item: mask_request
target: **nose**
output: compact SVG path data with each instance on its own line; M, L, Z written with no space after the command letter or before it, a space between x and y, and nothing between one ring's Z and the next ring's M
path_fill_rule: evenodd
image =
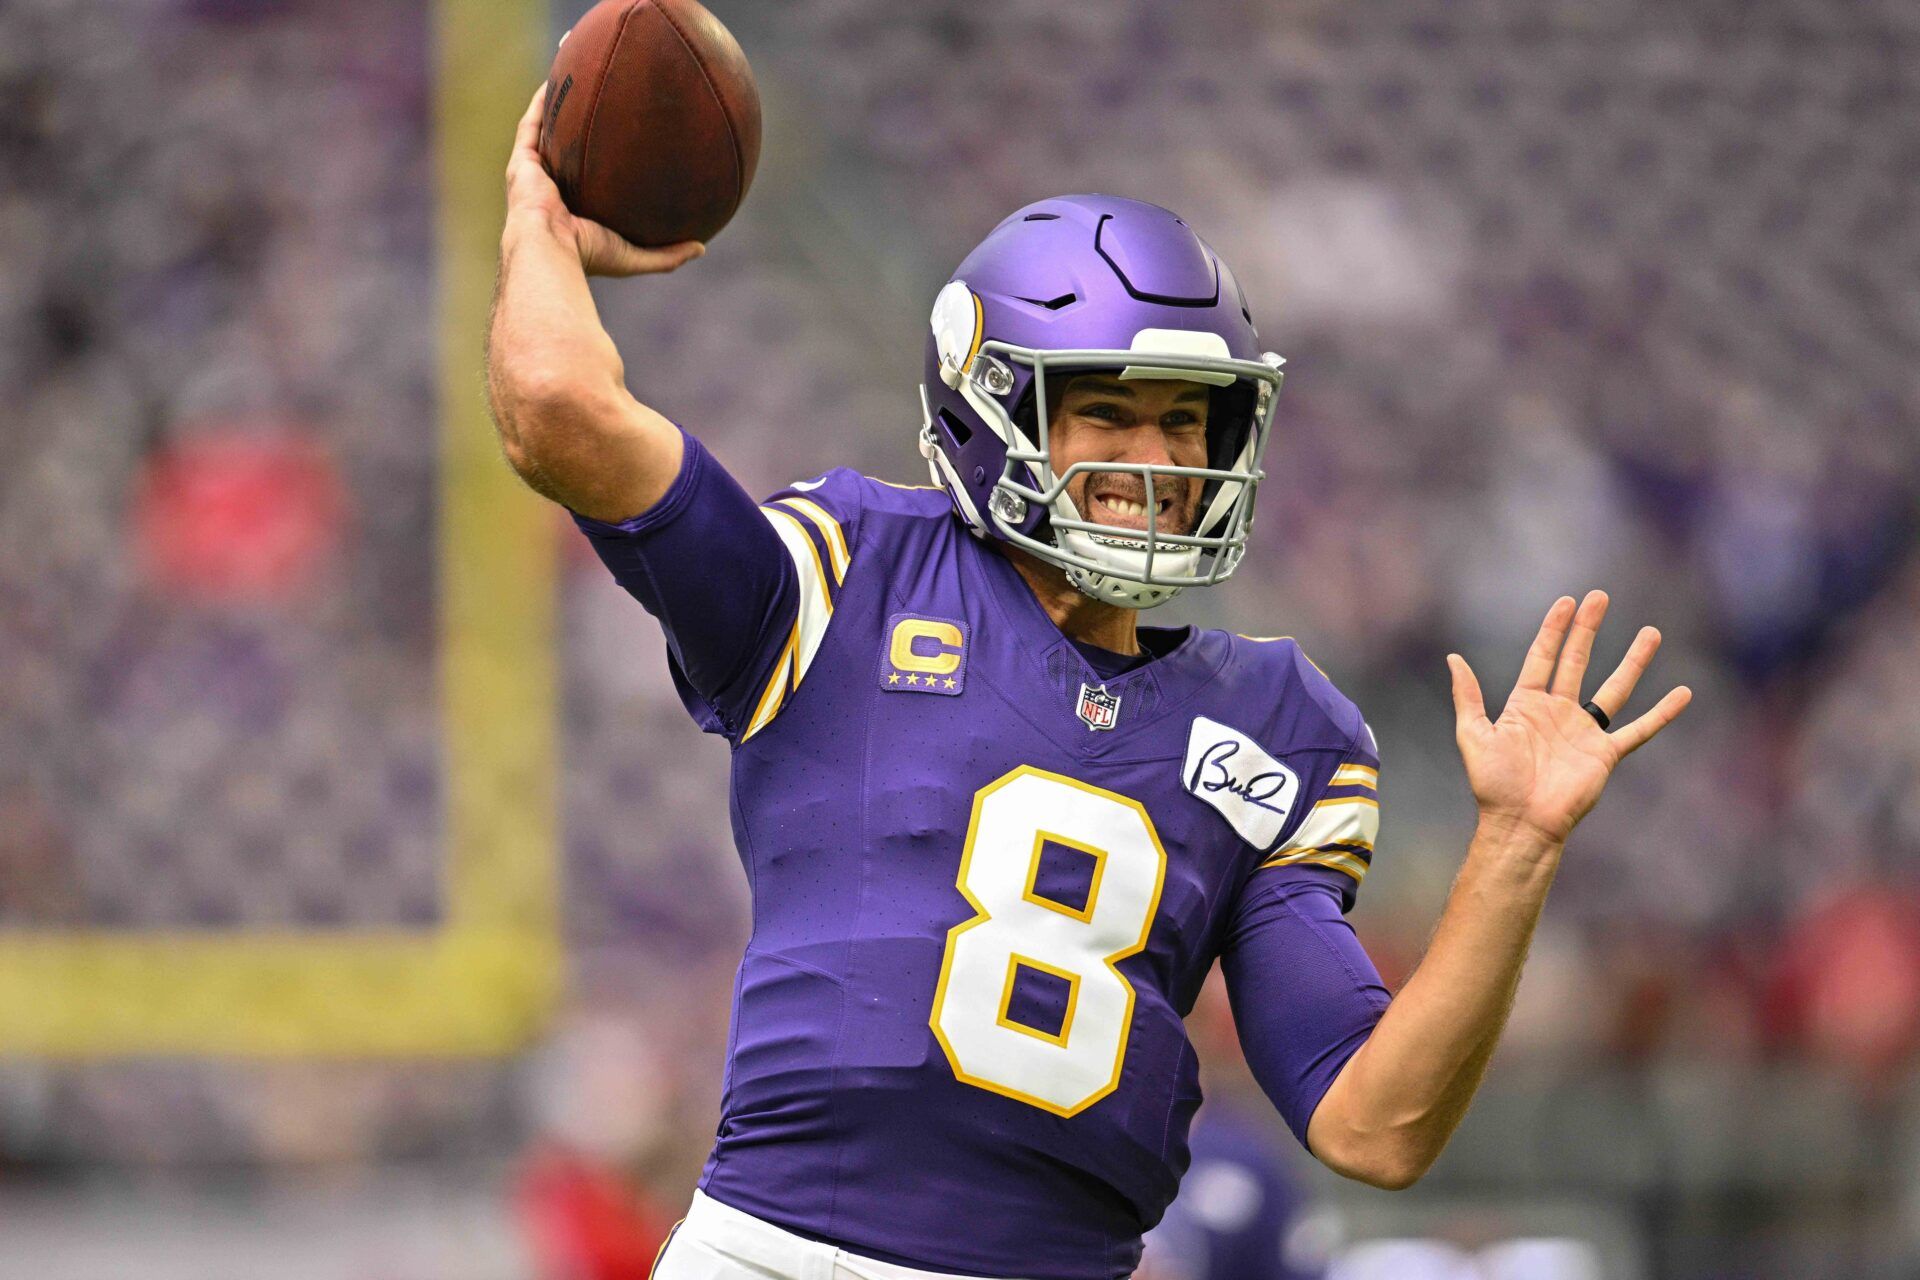
M1119 461L1165 466L1173 464L1171 445L1167 432L1156 423L1144 423L1134 427L1127 435Z

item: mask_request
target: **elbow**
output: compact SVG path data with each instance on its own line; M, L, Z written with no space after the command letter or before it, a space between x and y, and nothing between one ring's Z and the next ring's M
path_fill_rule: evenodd
M497 379L491 387L491 405L504 457L517 474L530 481L542 468L542 457L556 449L565 450L574 442L592 438L617 412L608 393L586 382L548 372L528 372L509 379Z
M1438 1154L1392 1152L1372 1158L1342 1171L1347 1177L1378 1189L1389 1191L1401 1191L1410 1188L1422 1178L1431 1167Z
M1413 1186L1432 1168L1445 1146L1445 1137L1436 1137L1423 1126L1358 1127L1324 1122L1317 1114L1309 1136L1309 1149L1323 1164L1342 1176L1382 1190L1399 1191Z
M1421 1180L1438 1161L1465 1110L1420 1090L1409 1098L1407 1090L1394 1090L1386 1096L1356 1075L1356 1064L1363 1062L1364 1049L1345 1065L1310 1117L1306 1135L1308 1151L1340 1176L1383 1190L1403 1191Z

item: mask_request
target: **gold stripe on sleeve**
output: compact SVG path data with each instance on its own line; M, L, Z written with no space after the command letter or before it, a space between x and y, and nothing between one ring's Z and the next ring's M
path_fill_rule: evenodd
M1377 798L1370 796L1341 796L1324 798L1314 805L1315 810L1319 810L1348 805L1361 805L1379 808L1379 802Z
M798 497L789 497L778 500L778 505L789 507L805 516L821 531L828 547L836 585L844 582L845 574L850 563L850 553L840 524L828 512L810 500Z
M789 687L789 668L794 658L799 636L799 623L797 619L742 738L743 742L752 737L774 718L783 703Z
M1315 848L1295 851L1269 860L1261 864L1261 869L1292 865L1315 865L1324 866L1344 872L1358 881L1364 879L1368 865L1353 856L1338 851Z

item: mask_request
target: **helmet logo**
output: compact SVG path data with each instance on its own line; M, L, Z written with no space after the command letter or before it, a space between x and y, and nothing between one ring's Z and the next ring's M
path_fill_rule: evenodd
M1120 696L1109 693L1104 684L1096 686L1083 683L1080 687L1078 706L1078 716L1088 727L1090 731L1106 731L1116 728Z
M942 380L950 387L957 388L978 350L982 337L984 311L979 301L962 281L954 280L945 285L936 298L931 317L931 325L938 355Z

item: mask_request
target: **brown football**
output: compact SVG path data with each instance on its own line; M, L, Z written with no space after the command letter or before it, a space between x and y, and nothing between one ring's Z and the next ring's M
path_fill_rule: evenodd
M657 246L685 240L708 241L732 219L750 187L761 147L761 113L755 80L737 40L698 0L600 0L563 38L550 73L539 143L540 154L572 212L603 224L638 245Z

